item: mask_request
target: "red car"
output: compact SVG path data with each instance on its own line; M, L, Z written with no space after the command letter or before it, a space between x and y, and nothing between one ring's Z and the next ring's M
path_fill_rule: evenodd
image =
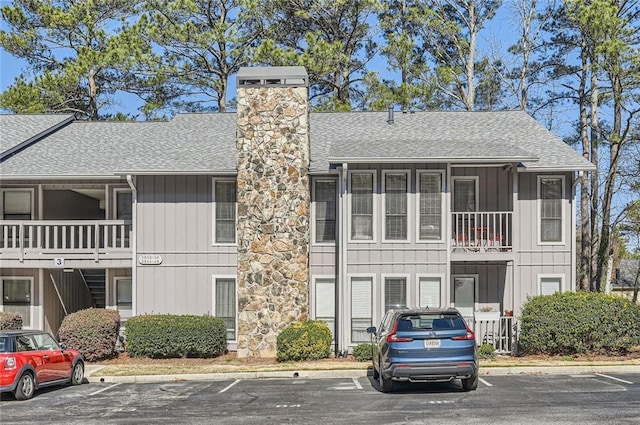
M65 344L60 345L49 333L43 331L29 330L2 330L0 334L0 392L12 392L17 400L25 400L30 399L38 388L51 385L67 384L78 385L82 383L84 376L84 362L81 354L77 350L66 349Z

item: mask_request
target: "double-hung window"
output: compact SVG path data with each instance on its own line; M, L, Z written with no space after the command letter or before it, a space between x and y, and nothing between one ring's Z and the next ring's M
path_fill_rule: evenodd
M408 220L408 172L403 172L399 173L395 172L384 172L384 193L385 215L385 240L408 240L408 232L407 228Z
M315 319L326 323L330 330L333 337L335 337L335 278L317 278L315 281L314 306L314 311Z
M335 179L319 179L314 182L314 188L315 228L315 242L320 243L335 242L336 234L336 191L337 183Z
M384 293L385 311L392 309L407 308L407 279L403 277L384 277Z
M539 276L539 295L552 295L557 292L562 292L562 276L558 275L550 276Z
M353 172L350 179L351 195L351 240L373 240L373 225L374 205L373 201L374 179L374 174L371 172Z
M215 243L236 243L236 184L234 180L214 179L214 201L215 205L214 216L214 239Z
M351 277L351 341L355 343L362 342L370 342L370 337L365 329L372 326L372 322L373 282L371 277Z
M215 316L221 318L225 324L227 332L227 340L236 340L236 283L235 279L230 277L226 278L218 277L214 279L214 312Z
M424 241L443 239L441 231L442 227L442 173L438 172L418 172L419 206L419 240Z
M538 213L540 213L539 236L541 243L561 243L563 240L563 221L562 206L563 178L558 176L538 176L538 187L540 208Z

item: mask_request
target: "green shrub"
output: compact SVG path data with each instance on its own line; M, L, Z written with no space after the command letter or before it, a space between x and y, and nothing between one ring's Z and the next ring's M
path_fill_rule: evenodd
M17 313L4 312L0 312L0 330L17 330L22 329L23 319L21 315Z
M219 356L227 352L226 329L224 321L220 318L207 316L156 314L135 316L127 320L125 330L125 348L128 354L133 357L168 358L193 357L211 358Z
M293 323L281 331L277 338L277 357L279 361L316 360L329 357L331 353L331 344L332 338L331 333L326 323L319 321L311 321L299 322Z
M355 359L360 362L371 361L373 357L373 353L374 353L376 349L376 345L371 343L363 343L359 344L353 348L353 354Z
M530 298L523 308L520 324L519 344L522 354L537 354L560 355L587 354L625 355L635 346L640 345L640 306L622 297L597 293L570 292Z
M491 359L495 357L495 348L490 344L482 344L478 349L478 357L482 359Z
M120 316L118 312L113 310L98 308L90 308L72 313L65 317L58 332L60 342L65 344L69 348L77 349L84 357L87 361L95 361L113 357L116 355L116 343L119 331L120 321Z

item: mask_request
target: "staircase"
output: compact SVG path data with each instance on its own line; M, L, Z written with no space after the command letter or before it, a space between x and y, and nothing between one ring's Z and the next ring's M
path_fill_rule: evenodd
M106 302L106 294L105 269L83 269L81 271L87 285L93 297L94 307L99 308L105 308Z

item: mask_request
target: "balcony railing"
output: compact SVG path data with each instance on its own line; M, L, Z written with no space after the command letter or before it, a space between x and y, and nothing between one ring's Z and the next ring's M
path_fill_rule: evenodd
M456 212L452 213L452 250L455 252L492 252L511 251L512 247L512 212L500 211L502 212Z
M61 254L90 254L94 256L97 262L99 254L103 252L130 251L130 244L131 222L122 220L62 220L56 221L43 220L39 221L0 221L0 252L5 253L18 251L22 260L26 254L42 253Z

